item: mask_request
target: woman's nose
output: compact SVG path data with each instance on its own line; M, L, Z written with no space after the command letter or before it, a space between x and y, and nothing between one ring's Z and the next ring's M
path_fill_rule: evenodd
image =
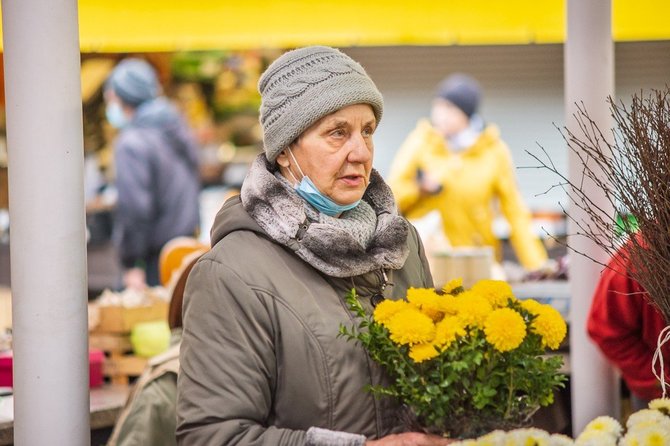
M353 135L350 141L351 146L348 158L349 162L354 162L363 163L367 162L371 159L372 155L372 142L371 138L365 138L361 133L357 133Z

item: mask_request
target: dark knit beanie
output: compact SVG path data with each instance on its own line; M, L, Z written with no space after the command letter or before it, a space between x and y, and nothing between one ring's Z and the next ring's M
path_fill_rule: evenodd
M478 82L473 78L464 74L456 73L443 80L438 86L436 95L451 102L465 113L469 118L478 110L481 94L481 90Z
M309 127L321 118L346 106L357 104L367 104L371 105L378 124L382 116L383 100L380 93L361 65L339 50L323 46L310 46L287 52L272 63L260 78L258 86L262 99L260 111L260 122L263 129L264 149L268 160L273 163L279 154Z
M123 60L114 68L107 81L107 88L111 88L118 97L124 102L135 107L148 100L155 98L159 93L160 86L155 69L149 63L141 59L129 58Z

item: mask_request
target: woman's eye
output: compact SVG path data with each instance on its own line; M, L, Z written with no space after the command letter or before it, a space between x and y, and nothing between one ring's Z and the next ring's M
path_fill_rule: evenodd
M345 131L342 129L337 129L332 132L331 133L332 136L337 137L341 137L345 136Z

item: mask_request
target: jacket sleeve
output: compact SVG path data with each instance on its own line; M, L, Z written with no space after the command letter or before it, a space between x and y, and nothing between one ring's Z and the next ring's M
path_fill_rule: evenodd
M649 399L659 397L660 388L657 380L653 374L651 367L654 351L642 340L643 306L648 305L641 293L641 288L636 287L632 279L628 277L619 257L617 255L603 271L596 288L587 321L588 334L602 352L621 372L624 379L632 391L641 397Z
M118 438L114 445L119 446L135 446L158 445L168 446L176 444L174 433L175 427L176 374L172 373L166 373L151 382L140 392L132 403L128 416L124 419L119 431Z
M397 152L392 163L388 180L388 183L392 190L400 213L404 214L416 204L420 197L420 191L419 184L417 180L417 171L420 166L420 153L426 144L425 139L425 132L420 123L408 136Z
M231 269L210 259L203 259L197 263L189 276L184 304L184 328L180 354L180 372L178 382L177 413L177 444L193 446L273 445L282 446L364 446L365 436L312 427L306 431L276 428L270 424L277 370L274 349L274 331L269 311L264 305L262 293L245 284Z
M519 261L524 268L531 270L541 267L547 260L547 252L538 236L533 232L531 221L531 215L525 204L519 191L509 148L501 142L502 146L499 173L495 186L497 196L500 202L501 209L510 226L510 240Z
M116 234L120 257L124 267L129 268L135 266L135 262L148 254L154 206L154 196L152 189L151 161L148 156L149 152L141 147L141 141L134 135L122 135L117 142L115 157L116 185L118 192L118 199L116 209Z

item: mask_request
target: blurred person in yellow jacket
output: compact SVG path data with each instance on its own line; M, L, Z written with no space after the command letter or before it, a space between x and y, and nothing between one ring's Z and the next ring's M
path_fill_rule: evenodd
M510 227L510 240L520 264L528 270L535 270L547 264L547 254L543 244L531 228L531 215L524 203L517 186L511 153L501 138L497 126L485 123L477 112L482 92L477 81L469 76L458 73L445 78L439 85L433 102L430 121L422 118L401 146L392 164L389 181L401 213L411 220L420 218L434 210L440 214L444 234L452 247L471 246L475 247L490 246L495 249L497 260L502 260L501 245L493 230L493 223L498 211L502 212Z

